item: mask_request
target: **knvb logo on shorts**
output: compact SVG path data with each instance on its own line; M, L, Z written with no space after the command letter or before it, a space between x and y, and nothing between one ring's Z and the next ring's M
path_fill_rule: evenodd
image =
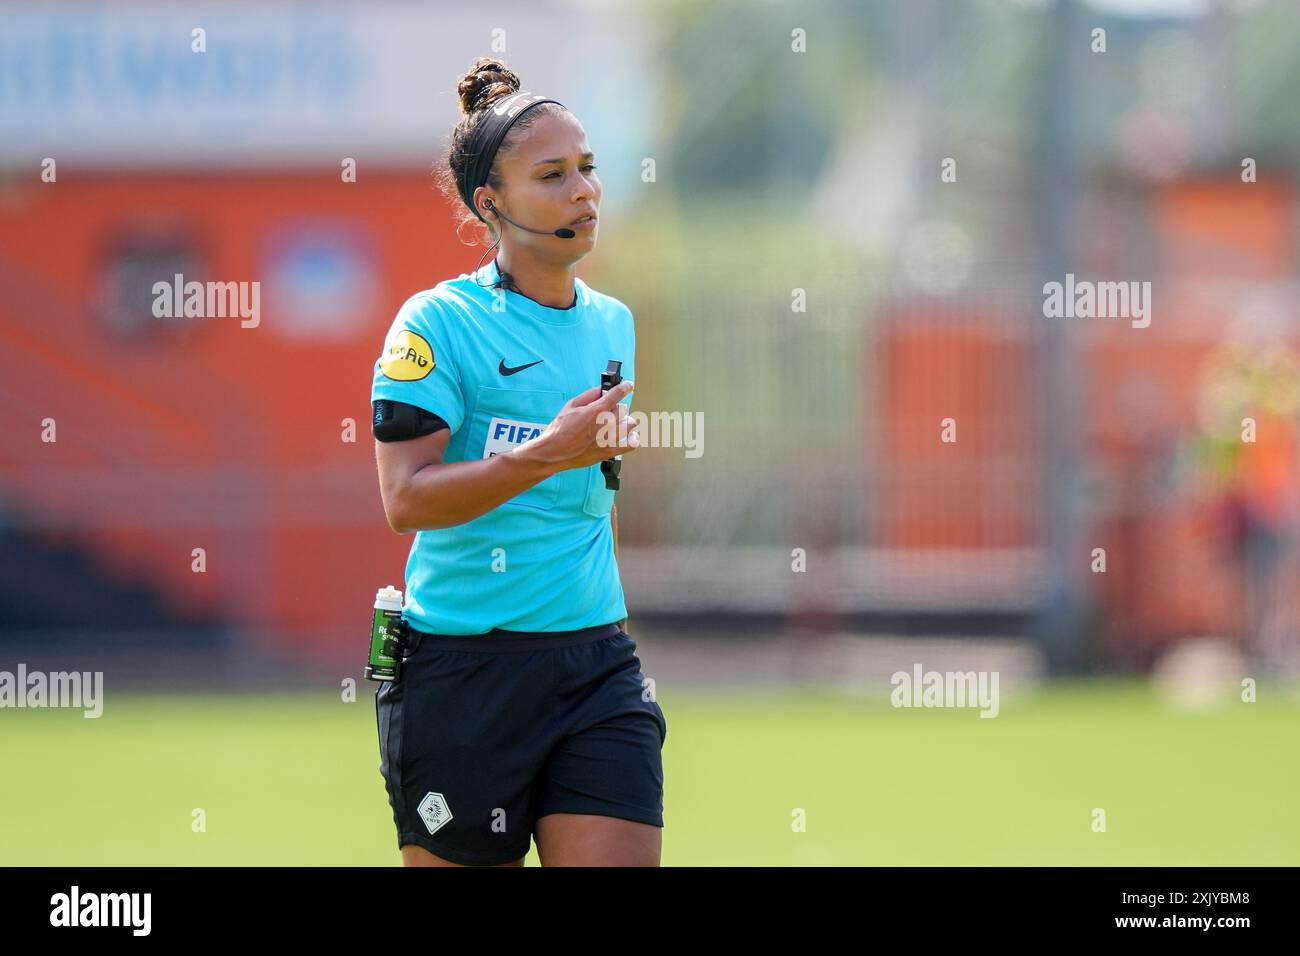
M443 795L435 792L429 792L419 805L418 811L431 835L452 819L452 814Z

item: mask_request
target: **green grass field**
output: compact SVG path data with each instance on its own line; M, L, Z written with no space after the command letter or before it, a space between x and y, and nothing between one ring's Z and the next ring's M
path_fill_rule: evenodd
M1060 685L1003 705L997 719L982 719L972 710L903 710L849 696L792 691L680 691L660 697L667 723L664 865L820 865L869 864L1296 865L1300 857L1300 708L1291 700L1234 705L1213 713L1187 714L1167 710L1142 683ZM109 696L101 719L85 719L78 710L0 710L0 739L6 773L0 796L0 865L90 865L399 865L395 835L378 765L372 691L363 681L356 703L342 703L337 691L207 696ZM1092 808L1106 809L1107 833L1091 831ZM207 832L192 832L192 809L205 810ZM806 811L806 832L791 829L795 807Z

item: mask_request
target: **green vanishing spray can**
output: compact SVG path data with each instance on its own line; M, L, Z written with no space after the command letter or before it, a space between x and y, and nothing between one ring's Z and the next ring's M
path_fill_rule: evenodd
M394 680L400 672L404 646L404 623L401 619L403 592L390 585L377 591L373 612L370 641L369 659L365 669L365 679L380 681Z

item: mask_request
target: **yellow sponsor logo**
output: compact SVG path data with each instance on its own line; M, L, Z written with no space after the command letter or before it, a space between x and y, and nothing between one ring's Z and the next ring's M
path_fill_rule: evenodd
M386 345L384 354L380 361L380 367L383 374L390 379L401 381L413 381L423 379L435 368L435 362L433 352L429 342L417 333L407 329L402 329L392 337Z

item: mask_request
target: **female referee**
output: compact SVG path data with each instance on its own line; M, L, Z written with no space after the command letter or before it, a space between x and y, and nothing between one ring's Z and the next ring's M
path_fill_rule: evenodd
M617 565L616 514L600 461L633 452L640 443L629 407L635 343L632 314L622 302L587 287L574 268L595 246L601 189L583 126L559 102L521 89L518 77L499 61L481 57L457 85L463 115L454 129L440 184L453 202L462 202L494 234L495 261L414 295L398 310L374 369L372 397L380 490L387 519L397 533L416 532L406 567L404 618L410 635L402 672L375 692L381 762L404 865L522 865L533 839L543 866L656 866L660 864L666 720L653 694L645 692L635 643L624 629L627 613ZM624 381L602 395L599 377L611 360L620 362Z

